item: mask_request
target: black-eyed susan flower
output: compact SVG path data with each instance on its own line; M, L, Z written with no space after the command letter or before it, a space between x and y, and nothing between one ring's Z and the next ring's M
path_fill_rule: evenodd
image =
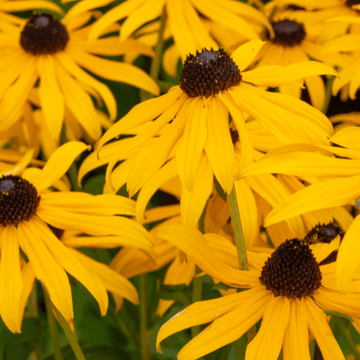
M66 106L93 140L97 140L101 135L101 123L98 119L91 95L104 100L111 120L115 119L117 111L115 99L108 87L89 74L85 69L98 76L109 80L127 83L155 94L159 92L158 86L144 71L132 65L106 59L97 55L108 56L124 54L129 51L144 51L136 48L134 41L121 45L115 36L100 39L91 46L87 46L87 35L93 25L85 26L91 18L93 14L86 13L67 21L66 17L60 21L48 14L37 14L28 19L21 27L10 25L0 33L0 46L2 53L0 72L3 80L0 91L0 130L4 130L13 123L21 116L24 104L28 98L31 91L39 80L38 94L45 121L53 138L58 139L61 131Z
M131 151L138 152L131 163L127 180L127 186L131 197L173 156L181 181L189 192L193 189L196 181L200 184L204 183L201 178L213 173L226 193L230 193L236 173L234 147L231 137L229 125L229 112L239 135L242 154L240 168L252 159L252 145L245 127L244 112L248 113L283 143L310 142L328 144L328 137L332 132L332 127L328 119L316 109L294 97L283 94L267 92L257 86L277 86L283 83L296 81L304 76L322 73L335 73L331 68L316 62L297 63L285 68L278 66L264 67L246 72L242 71L251 63L263 44L261 40L252 40L238 48L231 57L223 50L203 50L187 57L180 79L180 86L174 86L163 96L143 102L135 107L123 118L110 128L100 140L98 150L111 139L142 126L138 135L121 144L118 149L113 145L113 156L107 169L108 177L117 161Z
M102 32L117 21L125 18L120 31L120 41L126 40L133 32L146 23L159 17L165 8L171 33L181 58L184 60L189 53L194 53L204 47L218 47L216 41L211 37L209 29L202 20L204 16L212 22L221 24L228 28L230 28L247 39L258 39L260 34L253 28L252 23L258 24L262 24L269 27L269 24L265 17L255 8L247 4L235 1L223 0L212 0L208 1L200 0L167 0L155 1L149 0L135 1L127 0L109 11L98 20L89 34L90 43L98 38ZM99 7L107 5L114 2L114 0L99 0L97 1L82 1L74 6L68 13L68 17L76 16L80 13ZM63 0L64 3L70 0Z
M306 242L296 239L288 240L278 247L272 254L248 252L250 271L238 271L247 281L247 290L217 299L194 303L166 322L159 331L157 339L157 349L161 351L160 342L169 336L181 330L197 325L211 323L197 336L188 343L177 355L178 359L195 360L219 348L237 340L251 327L262 319L260 330L247 347L245 360L253 359L276 360L281 350L285 359L301 359L310 358L309 347L309 333L315 338L325 360L345 358L329 327L325 311L341 313L357 319L359 315L360 296L357 291L358 281L352 281L351 290L345 297L336 291L335 278L335 262L319 265L339 244L339 237L334 241L311 249ZM164 238L182 248L208 274L215 275L215 263L210 264L211 252L204 239L193 229L173 225L159 230L156 235ZM222 264L217 258L216 263Z
M102 315L106 313L108 302L106 289L99 277L92 276L81 262L55 235L51 229L70 230L96 236L114 235L118 238L117 242L151 251L151 238L145 229L131 219L112 215L117 214L134 215L134 203L129 199L118 196L99 195L95 196L88 194L63 191L51 192L49 188L58 186L61 178L78 155L88 148L85 144L78 142L69 142L56 150L42 169L28 168L21 175L9 174L3 176L0 180L0 237L1 249L0 272L1 285L0 300L0 315L11 332L21 332L20 304L22 304L22 293L23 283L20 264L21 260L20 249L23 251L37 278L45 287L54 305L69 322L73 317L72 300L70 284L66 272L78 279L98 301Z

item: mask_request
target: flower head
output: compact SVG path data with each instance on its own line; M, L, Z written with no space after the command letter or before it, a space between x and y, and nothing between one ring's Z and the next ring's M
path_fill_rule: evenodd
M142 227L130 219L113 215L117 214L134 215L135 206L133 201L119 196L107 195L93 196L89 194L64 191L51 192L49 186L64 188L59 181L76 157L88 148L85 144L78 142L69 142L54 152L42 170L35 168L28 168L20 175L8 174L0 178L0 238L1 250L0 273L1 288L0 299L1 317L12 332L20 332L22 316L21 311L23 301L22 296L23 282L21 272L21 248L31 266L36 277L44 285L53 303L68 322L73 318L72 300L70 285L66 272L78 279L98 301L102 314L106 313L108 302L105 286L99 278L90 274L78 259L58 238L66 229L90 235L101 236L113 235L119 237L117 244L139 247L146 251L152 251L151 237Z

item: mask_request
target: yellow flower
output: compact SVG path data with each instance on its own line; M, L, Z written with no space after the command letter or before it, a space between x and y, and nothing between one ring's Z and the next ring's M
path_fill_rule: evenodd
M239 288L244 288L246 283L247 290L217 299L194 303L176 315L162 326L157 336L157 349L161 351L160 342L170 335L192 326L211 323L208 327L181 349L177 356L178 359L195 360L219 348L237 340L250 328L262 319L260 330L247 347L245 359L276 360L283 349L284 359L310 358L309 347L309 332L315 338L325 360L345 358L332 333L327 321L326 314L323 310L345 314L351 317L358 318L360 314L360 297L357 291L359 281L353 281L349 293L345 296L339 294L335 288L335 262L319 265L321 259L326 259L339 244L339 240L310 249L306 242L296 239L288 240L273 252L269 258L267 253L248 253L250 270L246 271L233 270L239 274L239 282L235 282L228 266L214 256L201 234L182 225L171 225L160 229L154 234L175 244L197 263L202 270L213 276L222 271L223 279L228 276L227 283ZM215 240L214 234L206 234Z
M101 136L101 123L97 120L95 107L90 95L103 99L107 107L111 120L115 119L117 110L115 99L108 87L87 73L84 69L101 77L109 80L123 82L133 85L155 94L159 93L158 85L144 71L132 65L105 59L96 55L110 56L123 54L129 51L144 51L144 46L137 47L137 43L130 39L128 43L119 44L117 37L109 37L100 39L91 46L87 46L87 35L93 25L84 26L91 18L90 12L68 20L66 16L60 21L47 14L34 15L21 27L10 25L0 33L0 46L2 53L0 74L3 80L0 91L0 131L4 130L12 124L21 116L24 104L39 78L38 92L42 109L44 113L44 119L51 134L55 139L59 138L63 122L66 105L91 138L95 140Z
M110 175L118 159L123 159L125 154L138 151L131 164L126 183L131 197L172 157L182 182L189 192L197 185L203 183L202 178L209 178L213 173L226 193L230 193L236 176L234 148L230 133L229 122L229 112L232 117L234 128L238 131L242 154L239 169L252 160L252 144L245 127L244 112L251 115L265 128L282 142L286 144L299 142L328 144L328 137L332 132L332 126L326 117L306 103L287 95L267 92L255 86L277 86L283 83L296 81L305 76L323 73L334 73L333 69L316 62L297 63L285 68L278 66L264 67L249 71L243 71L253 60L264 43L259 40L252 40L241 46L230 56L221 49L217 51L205 49L201 52L187 57L180 79L181 85L172 87L167 94L141 103L133 108L128 114L109 129L99 142L98 151L107 142L113 138L140 127L141 129L137 136L128 139L117 149L113 146L113 156L107 153L111 160L107 170L107 180L110 180Z
M0 0L0 28L6 27L6 23L11 23L19 25L23 24L23 18L20 18L13 15L9 14L9 12L17 12L35 9L37 8L46 9L53 11L57 13L62 14L63 12L59 6L54 3L50 1L38 0L14 0Z
M72 299L70 285L66 272L78 279L98 301L102 315L106 314L108 303L106 289L100 279L91 275L73 253L62 244L48 226L61 230L70 230L96 236L114 235L121 238L118 244L138 247L151 252L151 238L145 229L135 222L127 218L112 215L117 214L134 215L135 204L132 200L118 196L108 195L93 196L89 194L63 191L59 192L49 192L49 187L59 185L59 181L76 157L88 148L85 144L78 142L69 142L56 150L42 169L32 168L26 169L21 176L12 174L3 176L0 180L0 238L1 250L0 273L1 290L0 295L0 312L5 324L13 332L21 332L21 310L23 282L20 265L20 247L26 256L37 278L44 285L54 305L69 322L73 317Z
M126 18L120 30L120 40L124 41L137 29L148 22L155 19L160 16L165 6L167 16L170 29L180 56L184 60L189 53L194 53L204 47L217 47L218 45L210 35L209 30L204 23L199 13L212 21L212 22L221 24L228 28L232 29L237 33L242 35L247 39L257 39L259 36L252 26L251 22L264 25L269 27L269 23L261 13L250 5L235 1L221 0L127 0L109 11L98 20L89 34L89 39L91 43L100 36L102 32L119 20ZM82 1L74 6L66 15L70 18L86 11L113 3L115 0L99 0L95 1ZM62 0L63 4L70 0Z

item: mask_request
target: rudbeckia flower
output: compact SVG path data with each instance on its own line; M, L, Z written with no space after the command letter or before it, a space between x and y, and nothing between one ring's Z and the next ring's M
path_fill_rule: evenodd
M20 27L10 25L0 33L0 46L2 54L0 73L3 80L0 90L0 131L4 130L16 121L22 115L23 107L31 91L39 80L38 92L44 117L51 134L55 139L59 138L64 118L65 104L70 110L76 119L86 131L92 139L97 140L101 135L101 123L97 120L95 107L91 95L103 99L107 107L110 119L115 119L117 111L115 99L109 88L89 74L84 69L98 76L109 80L127 83L145 90L154 94L158 94L159 90L155 82L142 70L132 65L106 59L96 55L110 56L123 54L129 51L137 51L144 52L144 45L138 44L129 38L129 43L120 45L116 37L109 37L100 39L91 46L87 46L87 35L93 25L83 26L93 17L89 12L68 21L66 17L60 21L48 14L38 14L33 16Z
M3 27L3 22L7 23L11 23L19 25L23 24L23 18L20 18L8 13L12 12L19 12L38 8L50 10L60 14L63 12L59 6L52 2L44 0L0 0L0 29L4 28Z
M193 53L205 46L210 47L218 47L217 43L210 35L209 30L204 24L199 14L201 14L215 23L219 23L233 30L242 35L247 39L258 39L259 35L252 26L251 22L262 24L269 27L269 23L266 19L258 10L247 4L235 1L223 0L156 0L145 0L137 1L127 0L109 11L98 20L89 34L89 41L93 43L102 33L102 32L119 20L126 18L120 30L120 42L125 41L133 32L146 23L159 17L165 8L170 29L180 56L184 60L189 53ZM86 11L113 3L115 0L99 0L95 1L82 1L74 6L66 15L70 18ZM62 0L63 4L70 0Z
M73 317L72 299L70 284L66 272L72 275L84 285L98 302L102 316L107 312L108 299L105 287L98 277L92 276L74 254L61 243L51 230L52 226L60 231L69 230L96 236L114 235L121 239L117 243L141 248L146 251L152 251L151 237L145 229L131 219L112 215L117 214L134 215L134 201L118 196L99 195L95 196L88 194L63 191L51 192L48 188L59 186L59 181L76 157L87 149L87 145L79 142L68 142L53 153L43 169L29 168L24 171L21 176L14 173L5 175L0 180L0 242L1 246L0 277L1 286L0 297L0 314L7 327L13 332L21 332L20 304L23 302L22 295L23 282L20 264L20 248L26 256L37 278L46 289L54 305L69 322Z
M310 248L307 242L296 239L288 240L278 247L272 254L248 252L250 271L235 270L244 277L242 282L247 282L246 290L235 294L212 300L196 302L177 314L162 326L157 335L157 350L161 351L160 343L169 336L179 331L193 326L210 323L202 332L188 343L177 355L178 359L195 360L221 347L236 341L250 328L262 319L260 330L252 341L247 345L245 360L256 359L277 360L282 348L284 360L310 358L309 347L309 332L315 338L325 360L345 358L329 327L325 311L340 313L355 318L360 316L360 296L357 291L359 281L352 281L350 290L346 296L340 295L336 289L335 280L335 262L321 263L339 246L339 236L335 241ZM201 234L182 225L172 225L158 230L155 234L179 246L190 257L209 275L214 275L220 268L224 268L225 264L214 256ZM232 284L240 289L245 286ZM227 283L232 283L229 277ZM213 234L207 235L214 238Z
M252 145L245 127L244 112L250 115L282 142L286 144L299 142L328 144L328 137L332 132L332 125L325 116L306 103L287 95L267 92L255 86L277 86L283 83L296 81L302 77L323 73L335 73L333 69L316 62L297 63L285 68L278 66L264 67L249 71L243 71L253 60L264 43L259 40L252 40L241 46L230 56L223 50L203 50L187 57L180 79L180 86L174 86L163 96L143 102L133 108L128 114L109 129L99 142L98 151L109 140L142 125L142 131L117 150L113 147L114 155L107 170L107 179L117 161L126 152L135 151L143 147L132 163L127 181L129 193L132 197L170 157L173 151L176 157L176 165L181 181L189 192L193 189L198 178L212 171L226 193L231 192L236 174L234 148L230 133L229 122L229 112L239 135L242 153L240 168L252 159Z

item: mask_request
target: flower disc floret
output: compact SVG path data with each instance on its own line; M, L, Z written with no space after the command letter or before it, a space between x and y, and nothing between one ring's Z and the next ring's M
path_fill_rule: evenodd
M38 194L37 189L29 182L19 176L7 175L9 176L3 176L0 180L0 224L3 226L12 225L16 225L24 220L28 220L31 216L35 214L41 198Z
M68 32L63 24L52 16L48 14L42 14L40 15L35 15L29 19L21 33L20 44L25 51L33 55L39 55L54 54L65 49L69 39Z
M342 239L344 235L344 233L342 229L338 224L331 222L327 224L318 224L310 230L304 238L304 241L309 245L315 244L318 243L326 243L328 244L333 240L339 235Z
M297 239L294 239L286 241L278 247L268 259L263 266L260 278L266 289L272 291L275 296L284 296L288 298L300 298L311 295L320 287L322 278L321 272L318 264L309 246Z
M360 4L360 0L346 0L345 5L351 8L353 5L357 5Z
M304 25L295 21L286 19L276 22L271 22L274 30L275 36L271 41L276 44L278 44L284 47L292 47L300 44L304 39L306 35Z
M228 88L237 84L241 81L240 71L235 63L223 49L216 51L212 48L210 50L204 49L200 52L196 51L196 55L189 54L185 60L183 70L180 76L180 87L189 97L204 96L208 97L228 89Z

